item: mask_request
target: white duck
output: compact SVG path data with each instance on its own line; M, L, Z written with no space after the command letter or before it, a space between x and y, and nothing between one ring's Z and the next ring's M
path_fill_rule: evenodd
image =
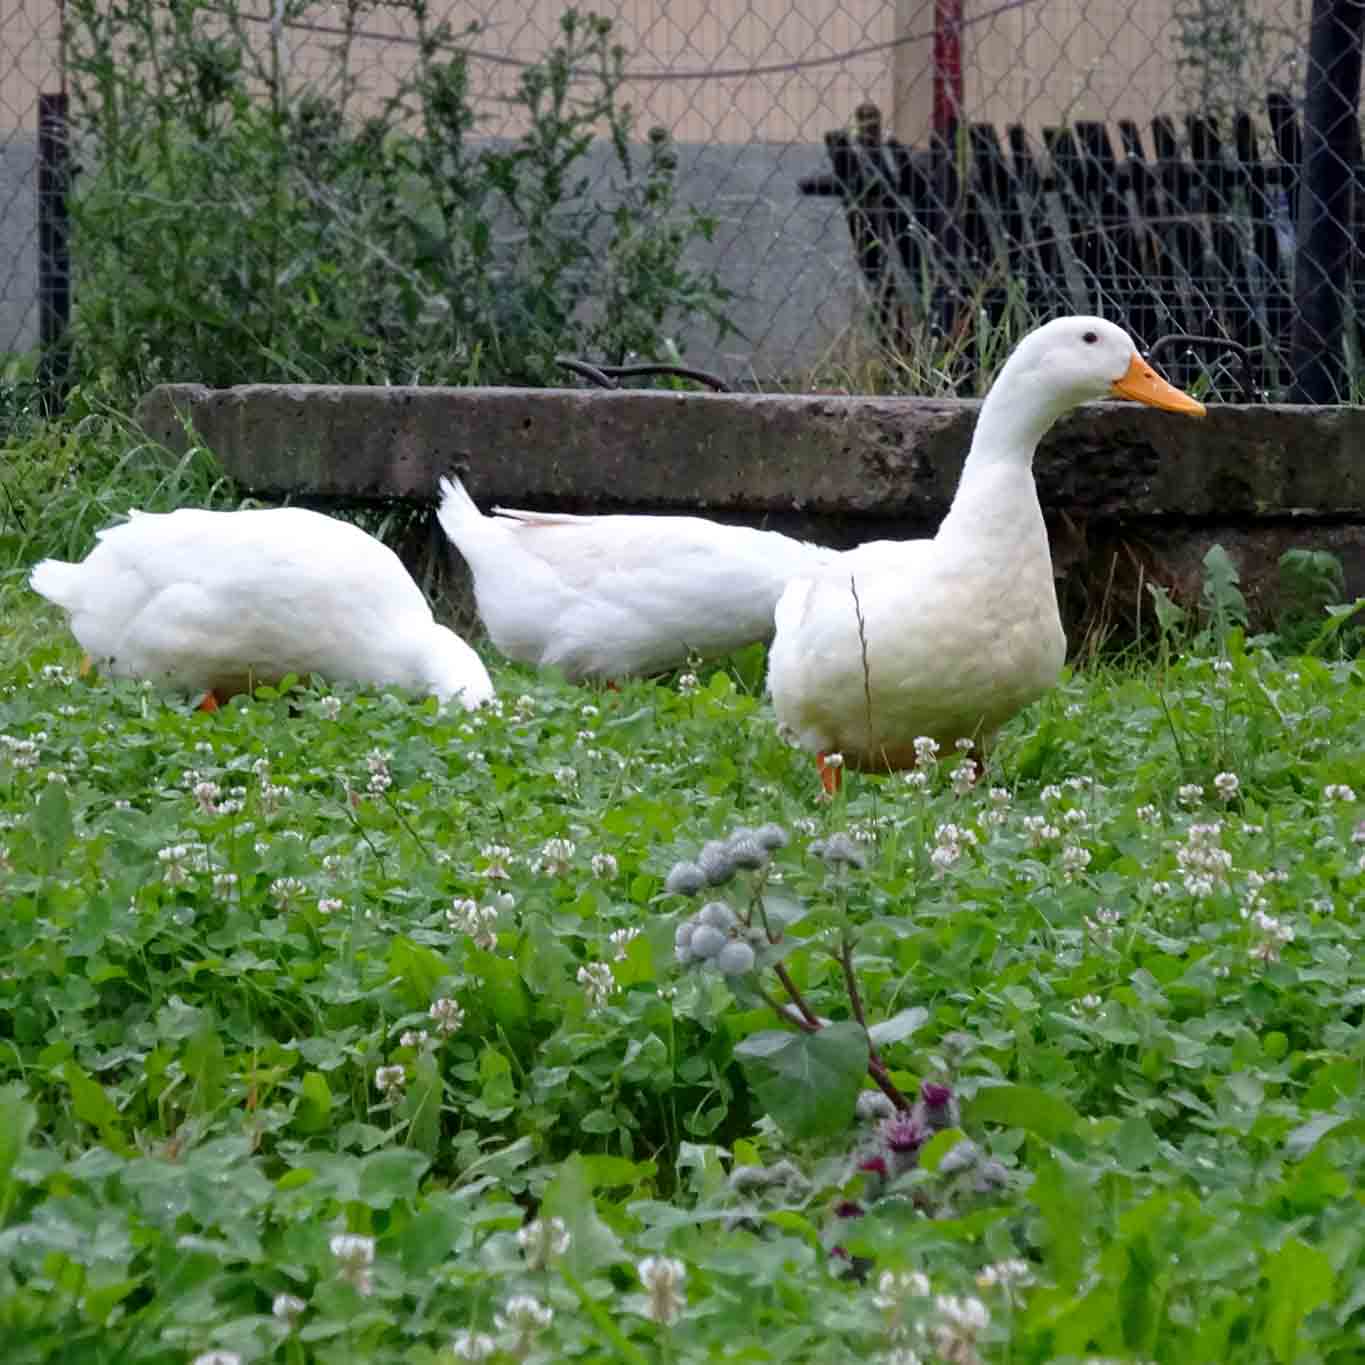
M557 665L570 679L619 677L660 672L684 664L690 655L716 656L771 637L775 603L794 574L817 572L838 553L769 531L720 524L696 517L623 515L581 516L493 508L494 516L483 516L458 480L442 479L439 518L444 531L471 567L478 610L493 644L507 657L540 666Z
M817 754L827 791L838 786L838 769L825 764L823 756L838 752L850 767L883 770L914 766L916 737L929 736L946 750L961 736L984 747L1004 722L1055 684L1067 648L1057 604L1049 545L1032 471L1034 452L1043 435L1064 413L1086 401L1117 395L1192 416L1204 414L1204 406L1157 376L1122 329L1100 318L1080 316L1051 321L1025 337L1008 359L982 405L954 501L935 538L899 543L881 541L847 553L831 570L791 581L778 603L768 679L779 725L796 742Z
M351 524L299 507L226 512L184 509L167 514L130 513L126 522L99 532L96 548L79 564L49 559L36 564L29 581L34 590L69 612L72 631L94 664L116 676L146 679L204 695L206 710L232 695L292 673L428 692L471 709L494 695L483 661L455 633L435 622L427 601L396 555L378 540Z

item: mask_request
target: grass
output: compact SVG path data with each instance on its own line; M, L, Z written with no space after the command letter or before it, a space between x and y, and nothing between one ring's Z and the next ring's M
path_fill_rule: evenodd
M491 661L501 706L469 716L411 697L286 684L209 716L137 685L76 678L77 646L21 582L25 559L73 545L121 506L232 498L206 463L129 459L125 428L95 413L76 433L41 432L5 465L21 506L61 508L8 535L0 602L0 1339L20 1362L714 1362L1346 1362L1360 1359L1365 1321L1365 1241L1359 1172L1365 1149L1365 961L1360 924L1365 862L1365 674L1353 658L1279 657L1229 623L1187 636L1173 623L1157 662L1092 663L1011 724L983 774L948 752L908 779L848 776L841 796L824 802L810 760L780 742L761 690L761 650L689 676L595 692ZM698 934L721 924L725 960Z

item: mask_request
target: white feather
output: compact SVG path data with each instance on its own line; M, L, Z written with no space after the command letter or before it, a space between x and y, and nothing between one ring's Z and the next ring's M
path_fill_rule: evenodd
M149 679L168 686L226 696L295 672L369 684L403 686L474 706L494 695L490 678L478 656L457 635L436 623L421 591L393 552L356 526L305 509L281 508L222 512L186 508L167 514L130 513L128 521L99 532L96 548L78 564L45 559L32 570L30 586L68 612L73 633L97 667L116 676Z

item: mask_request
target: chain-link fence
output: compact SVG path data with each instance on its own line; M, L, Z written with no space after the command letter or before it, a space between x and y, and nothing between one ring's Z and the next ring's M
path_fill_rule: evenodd
M0 16L0 355L33 349L63 301L63 226L41 218L62 208L51 99L42 139L38 97L70 90L76 159L75 308L91 343L164 305L202 312L200 330L269 299L267 331L307 296L298 320L345 331L326 289L364 300L367 336L346 343L365 365L303 364L284 329L262 343L262 377L363 377L451 379L428 352L387 369L369 363L386 336L438 324L462 358L456 378L521 376L488 361L514 327L509 310L617 318L609 327L556 333L610 349L667 351L675 338L691 362L764 383L868 378L863 361L890 352L907 383L971 388L1003 347L1037 318L1067 311L1098 311L1125 322L1146 346L1170 334L1216 338L1206 351L1180 342L1168 359L1185 381L1202 368L1233 388L1283 395L1308 382L1310 398L1353 397L1358 379L1359 260L1359 5L1336 0L1305 0L820 0L596 0L624 56L613 76L605 52L579 42L556 68L546 54L565 45L562 0L179 1L13 0ZM533 293L512 284L512 261L554 216L570 225L550 254L591 247ZM213 149L243 124L242 91L273 112L291 146L218 161ZM654 181L623 163L612 136L643 147L656 124L672 138ZM150 378L175 372L142 335L110 355ZM372 173L356 169L367 129L373 147L410 133L413 146ZM664 228L692 208L706 216L665 250ZM144 280L134 243L151 233L157 273ZM601 135L564 160L566 118L574 139L591 123ZM173 125L175 154L133 176ZM480 270L498 297L471 311L467 300ZM474 314L494 327L495 341L469 343ZM227 206L207 245L189 232ZM606 285L588 278L593 252L608 260ZM654 332L628 310L644 291ZM185 166L212 161L210 192ZM331 215L321 227L302 223L304 208ZM280 184L302 187L282 212ZM246 183L264 164L259 197ZM569 104L554 105L559 74Z

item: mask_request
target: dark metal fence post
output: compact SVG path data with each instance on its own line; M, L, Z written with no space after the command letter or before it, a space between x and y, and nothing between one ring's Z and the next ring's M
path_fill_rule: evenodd
M68 103L65 92L38 96L38 143L37 154L39 246L38 295L43 387L59 389L65 380L66 332L70 317L71 289L67 192L69 187L70 149L67 115Z
M1298 210L1298 242L1295 261L1295 319L1292 354L1293 401L1312 403L1342 402L1347 398L1344 353L1344 309L1352 255L1352 187L1360 143L1357 119L1361 88L1362 30L1365 26L1365 0L1313 0L1305 95L1305 138Z

